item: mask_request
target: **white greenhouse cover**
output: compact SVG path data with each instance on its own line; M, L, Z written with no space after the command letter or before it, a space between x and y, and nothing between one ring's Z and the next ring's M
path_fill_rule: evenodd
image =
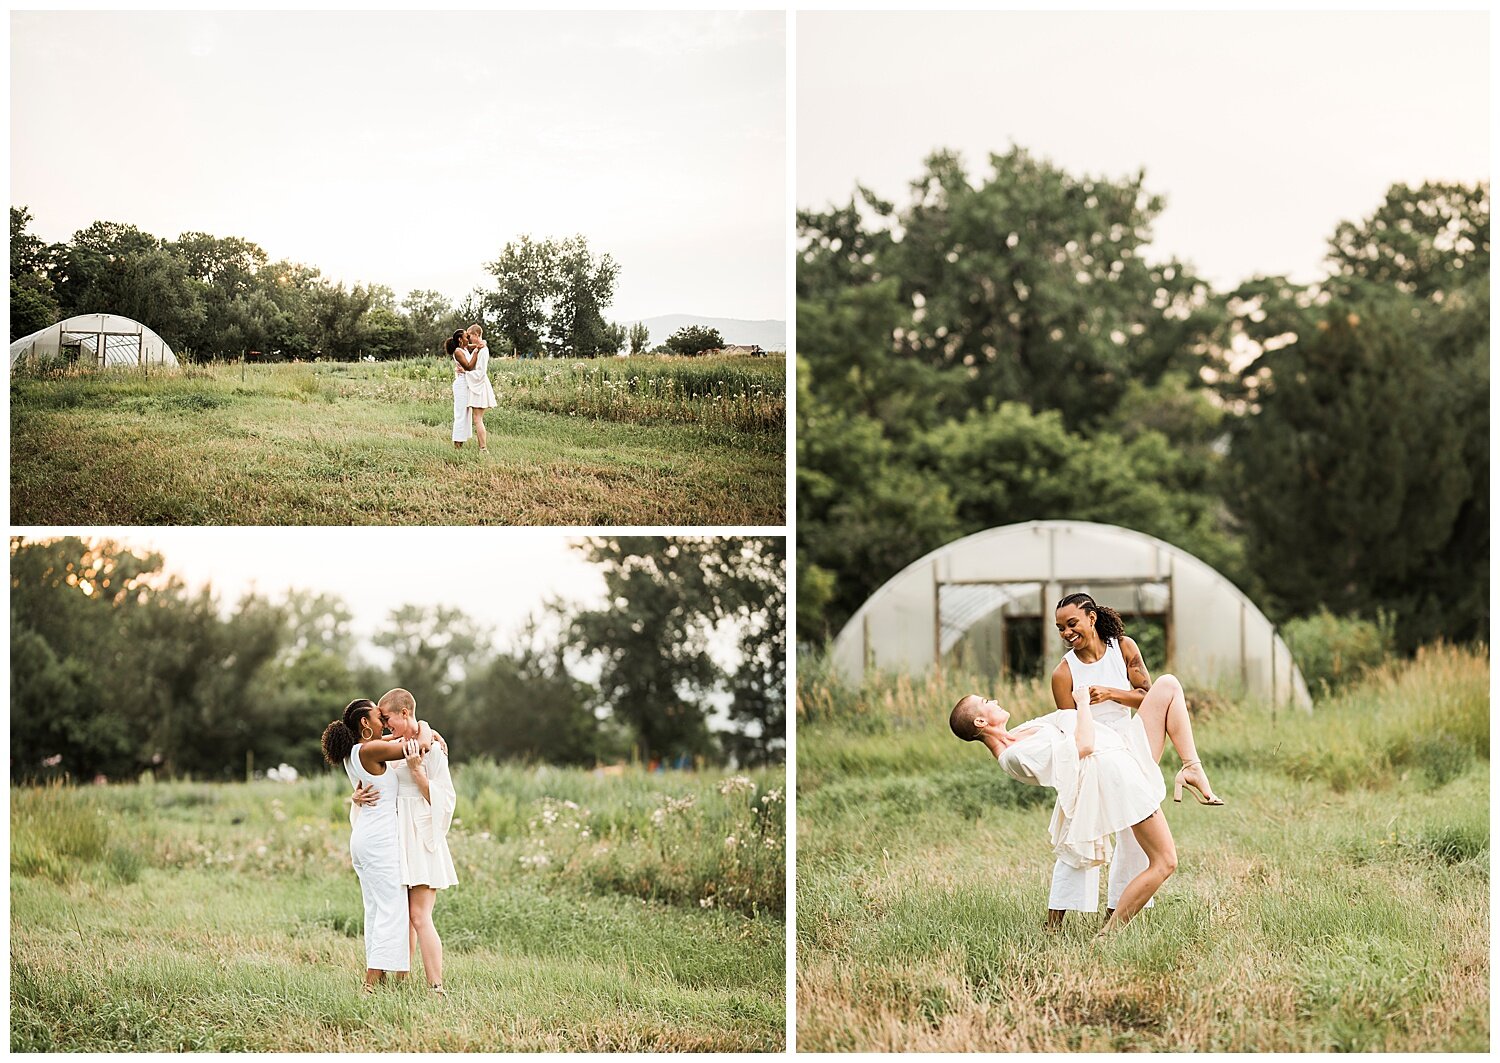
M65 350L75 351L78 364L95 367L177 366L178 362L169 345L152 329L133 319L113 314L82 314L64 320L11 342L10 366L14 367L24 359L58 358Z
M1079 590L1122 612L1158 616L1166 630L1168 662L1147 661L1154 676L1172 670L1186 681L1230 687L1278 706L1312 707L1307 685L1275 627L1242 592L1210 566L1182 550L1153 537L1121 527L1078 521L1036 521L990 529L946 544L909 565L872 594L838 634L833 645L833 664L848 683L859 684L868 669L922 674L943 658L970 629L988 617L1003 625L1007 616L1040 617L1043 654L1048 670L1065 652L1052 621L1056 601Z

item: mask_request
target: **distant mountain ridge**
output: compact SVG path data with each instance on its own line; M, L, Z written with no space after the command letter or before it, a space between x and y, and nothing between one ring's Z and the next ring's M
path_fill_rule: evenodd
M695 325L717 329L727 345L758 345L767 350L786 351L786 322L782 320L755 320L702 317L693 315L674 314L642 319L650 333L650 346L654 347L663 342L673 333L682 328Z

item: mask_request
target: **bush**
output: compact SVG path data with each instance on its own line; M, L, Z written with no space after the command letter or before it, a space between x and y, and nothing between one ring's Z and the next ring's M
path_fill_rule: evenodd
M1370 669L1384 662L1394 651L1394 619L1383 612L1375 621L1334 615L1325 608L1316 614L1290 621L1282 626L1281 633L1310 688L1325 693L1338 690L1361 677Z

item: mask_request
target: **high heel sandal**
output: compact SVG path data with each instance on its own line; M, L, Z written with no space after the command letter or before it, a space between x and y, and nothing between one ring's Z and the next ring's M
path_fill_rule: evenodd
M1196 768L1202 771L1201 761L1197 759L1184 761L1182 767L1176 774L1174 778L1174 802L1181 803L1182 797L1182 791L1184 787L1190 790L1201 805L1220 806L1224 805L1224 801L1217 797L1210 788L1201 789L1195 783L1185 780L1184 776L1189 770Z
M446 991L441 983L437 983L429 986L430 991L435 995L446 999L448 995Z

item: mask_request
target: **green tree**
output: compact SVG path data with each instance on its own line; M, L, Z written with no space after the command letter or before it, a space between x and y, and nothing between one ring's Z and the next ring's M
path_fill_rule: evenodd
M556 294L548 324L548 348L554 356L593 358L619 350L620 342L603 316L603 311L612 301L619 274L619 266L608 254L596 256L590 253L585 237L578 235L556 243L551 261L555 274L553 290Z
M54 250L37 236L26 231L33 216L27 208L12 206L10 219L11 261L10 307L12 340L39 330L57 321L63 316L49 274L54 262Z
M424 355L442 353L445 340L455 330L463 325L456 310L448 300L438 292L430 290L413 290L401 304L406 312L415 352Z
M724 347L724 341L718 330L710 327L693 325L680 328L665 340L665 346L670 352L681 355L698 355L705 351L718 349Z
M487 755L498 760L514 759L547 763L590 765L619 753L606 739L608 728L595 710L598 692L571 673L563 644L541 645L533 625L513 650L497 654L465 680L460 698L461 712L447 733L454 743L455 755Z
M405 605L391 612L386 624L373 638L373 644L391 655L391 685L409 689L417 699L419 715L429 714L441 724L444 716L459 699L457 693L465 677L480 665L489 652L489 636L486 630L471 620L463 610L447 606Z
M1395 185L1371 217L1339 225L1329 245L1330 276L1324 283L1300 288L1276 278L1258 281L1247 299L1232 300L1236 328L1251 340L1254 356L1222 385L1245 409L1232 434L1230 503L1243 524L1249 559L1274 596L1270 602L1282 615L1311 615L1321 608L1374 621L1383 613L1394 615L1397 644L1403 651L1439 636L1467 640L1487 631L1489 531L1489 295L1488 184Z
M631 355L637 355L646 351L649 347L650 335L648 327L642 322L637 322L628 327L628 338Z
M600 697L618 719L632 726L644 758L717 755L716 742L707 722L715 695L730 691L729 715L740 727L728 740L733 749L744 749L746 760L774 757L783 737L784 675L775 661L775 628L785 621L785 564L780 545L767 539L615 536L590 539L580 548L603 571L609 607L577 613L572 622L573 645L598 663ZM710 652L710 640L720 631L735 631L743 666L728 674Z
M542 350L544 333L548 326L551 303L558 293L556 247L552 240L536 242L527 234L517 240L507 243L498 258L484 267L495 277L496 289L483 295L482 307L493 314L498 330L514 353L520 357L534 356Z

